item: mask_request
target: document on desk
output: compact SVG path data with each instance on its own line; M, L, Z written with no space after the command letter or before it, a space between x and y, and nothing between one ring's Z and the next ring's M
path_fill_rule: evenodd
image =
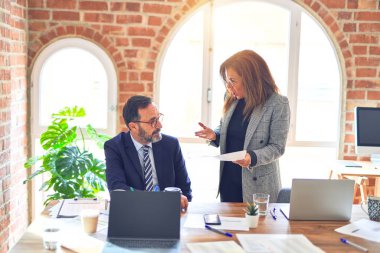
M317 247L308 240L304 235L300 234L237 234L237 237L245 252L250 253L284 253L288 252L297 253L302 253L306 252L311 253L320 253L324 251Z
M66 233L61 236L60 242L61 246L62 246L75 252L84 253L99 253L103 252L103 248L105 244L105 242L88 235L81 233L76 233L70 234Z
M234 241L220 241L216 242L208 242L192 243L188 243L187 246L189 249L191 253L245 253L243 249Z
M373 221L366 219L362 219L358 221L357 221L339 228L335 229L336 232L362 238L373 241L378 242L380 242L380 222Z
M64 199L61 205L57 215L57 218L72 218L77 216L80 215L81 210L86 209L96 209L100 210L104 209L104 203L101 201L97 199Z
M212 225L211 227L223 230L232 230L245 231L249 231L249 228L246 222L245 218L235 217L228 217L220 216L221 224L222 225ZM204 224L203 214L187 214L186 220L184 224L184 227L191 228L205 228L205 222Z

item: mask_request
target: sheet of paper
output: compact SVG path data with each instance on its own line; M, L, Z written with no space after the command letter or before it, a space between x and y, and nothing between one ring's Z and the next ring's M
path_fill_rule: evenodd
M83 209L96 209L100 210L104 209L104 202L97 199L77 199L79 200L71 199L67 199L63 200L57 216L58 218L73 217L80 215L80 211Z
M358 237L377 242L380 242L380 222L373 221L366 219L362 219L358 221L357 221L339 228L335 229L335 231L340 233Z
M220 225L214 225L210 226L212 227L223 230L232 230L245 231L249 231L249 228L246 222L245 218L233 217L228 217L220 216L220 219L222 224ZM205 222L204 224L203 214L188 214L186 220L184 224L184 227L191 228L205 228Z
M228 153L221 155L204 155L194 154L188 155L189 160L190 159L201 158L213 158L217 159L221 161L233 161L240 160L245 158L246 152L245 150L241 150L243 151L231 152L233 153Z
M220 241L218 242L212 242L192 243L188 243L187 246L192 253L244 253L244 250L234 241Z
M235 152L229 153L228 153L221 155L217 155L219 156L215 157L222 161L234 161L241 160L245 158L246 152L247 151L244 150Z
M237 234L237 237L245 252L250 253L290 253L288 252L297 253L302 253L306 252L311 253L320 253L324 251L312 244L304 235L300 234Z

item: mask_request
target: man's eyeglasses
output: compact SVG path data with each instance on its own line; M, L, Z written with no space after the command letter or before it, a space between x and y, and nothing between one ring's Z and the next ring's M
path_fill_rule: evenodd
M158 117L154 118L149 121L134 121L132 122L140 123L144 123L149 124L154 128L156 128L158 121L160 122L164 121L163 120L164 115L160 113Z

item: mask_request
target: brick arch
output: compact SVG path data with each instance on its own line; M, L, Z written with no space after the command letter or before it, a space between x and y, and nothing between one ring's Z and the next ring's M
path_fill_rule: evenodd
M48 30L40 35L40 36L34 39L29 43L28 52L28 67L32 67L37 57L42 50L50 44L60 39L74 37L86 39L96 44L104 50L109 56L114 64L117 74L119 69L125 67L125 60L122 54L116 47L111 39L107 36L103 35L97 31L91 28L85 27L81 25L76 26L74 25L66 25L64 26L58 26Z

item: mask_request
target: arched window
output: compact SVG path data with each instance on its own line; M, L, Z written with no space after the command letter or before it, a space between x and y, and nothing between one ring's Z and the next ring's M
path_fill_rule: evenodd
M292 177L318 177L327 172L321 168L314 168L310 161L316 159L324 161L336 159L338 139L341 80L338 60L331 42L327 34L317 21L296 4L290 1L271 0L267 1L233 1L217 0L205 5L185 21L168 45L162 60L159 83L158 98L160 109L165 115L164 131L180 138L190 158L194 152L217 152L198 144L185 144L201 142L193 134L199 129L197 122L202 121L212 128L216 127L221 117L225 88L219 74L219 67L223 61L236 52L245 49L252 49L259 53L266 61L282 94L289 97L291 109L291 124L285 156L280 159L281 165L283 185L290 185ZM190 159L190 176L197 178L197 172L193 172L191 166L198 167L194 159ZM211 184L215 190L216 184ZM304 166L308 163L307 170ZM218 178L216 173L213 178Z
M97 45L89 41L78 38L66 38L57 41L46 47L39 55L33 67L32 76L32 121L31 119L32 129L33 155L37 155L42 151L39 142L39 138L42 132L44 132L51 121L51 115L66 107L79 106L84 108L86 112L85 122L83 122L83 126L90 123L98 131L105 134L114 135L116 130L116 103L117 79L114 66L108 55ZM35 211L38 213L41 206L43 197L36 186L34 194L35 200ZM99 157L104 156L103 152L94 150L94 152L99 152ZM36 177L34 185L38 186L37 178Z

